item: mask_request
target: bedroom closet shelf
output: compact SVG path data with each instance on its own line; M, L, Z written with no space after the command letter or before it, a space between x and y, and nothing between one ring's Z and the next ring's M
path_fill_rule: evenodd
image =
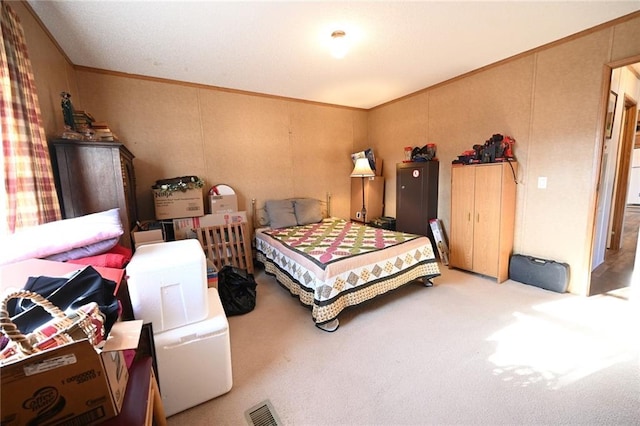
M213 226L197 228L195 231L207 258L212 261L218 271L225 265L229 265L246 270L252 275L254 271L251 245L246 222L223 225Z

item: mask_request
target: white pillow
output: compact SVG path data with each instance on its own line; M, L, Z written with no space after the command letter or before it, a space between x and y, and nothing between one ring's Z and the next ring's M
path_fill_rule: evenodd
M51 222L36 226L22 229L11 235L0 245L0 265L33 258L44 258L76 248L87 246L102 241L119 237L124 233L119 214L119 209L115 208L107 211Z

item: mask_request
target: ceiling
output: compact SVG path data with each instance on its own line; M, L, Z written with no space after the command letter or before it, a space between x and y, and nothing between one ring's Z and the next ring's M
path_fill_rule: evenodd
M113 71L367 109L627 14L640 10L640 1L484 1L287 1L111 1L60 1L26 0L74 64ZM349 53L342 59L335 59L329 53L330 33L337 29L344 30L350 43Z

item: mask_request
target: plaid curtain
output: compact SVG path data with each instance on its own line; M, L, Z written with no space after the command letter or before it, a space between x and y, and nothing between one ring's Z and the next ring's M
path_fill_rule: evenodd
M42 124L41 116L31 64L28 55L23 31L18 17L8 4L1 2L1 11L0 78L0 126L2 131L3 147L1 163L4 171L3 182L5 189L4 194L0 194L5 225L0 231L0 235L12 233L21 228L58 220L62 218L56 192L46 138Z

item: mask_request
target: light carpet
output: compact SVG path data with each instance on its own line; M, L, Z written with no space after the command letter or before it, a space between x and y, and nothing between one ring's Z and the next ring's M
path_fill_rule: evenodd
M640 424L639 306L632 288L590 298L552 292L511 281L498 285L490 279L441 266L442 276L434 280L434 288L412 283L359 307L347 309L340 315L340 328L331 334L314 327L310 312L259 267L256 273L258 297L256 309L249 314L229 318L234 382L231 392L168 418L168 425L245 425L244 411L263 400L270 400L284 425L405 425L540 424L553 425Z

